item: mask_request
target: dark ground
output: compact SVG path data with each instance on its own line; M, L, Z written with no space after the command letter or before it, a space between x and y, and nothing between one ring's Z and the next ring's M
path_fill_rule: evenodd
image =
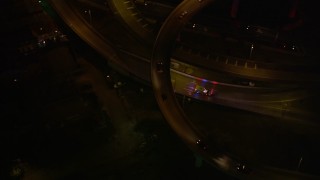
M0 113L6 115L2 119L2 147L1 164L3 168L2 177L14 179L20 175L14 169L21 169L23 173L22 179L163 179L182 179L191 178L196 179L208 177L221 177L221 174L205 163L199 168L195 167L195 158L193 153L186 147L165 122L156 104L151 88L145 85L135 82L112 71L108 73L115 80L123 82L123 86L117 90L111 86L115 83L105 77L106 72L98 71L89 61L81 58L73 59L70 55L69 44L62 44L53 48L44 50L32 56L38 61L25 65L20 71L21 77L12 82L12 75L8 74L11 70L6 71L2 79L7 88L2 90L2 97L7 96L1 103L6 107L6 112ZM56 58L53 54L59 54L60 58ZM37 71L38 75L34 75Z
M23 2L16 2L2 1L1 7L5 10L1 13L2 20L6 22L1 32L4 36L1 40L1 72L0 77L1 85L0 94L1 130L0 179L42 179L160 179L197 179L210 178L227 179L225 175L220 173L204 162L200 168L195 166L195 156L179 138L174 133L163 118L159 110L150 87L122 76L108 67L106 62L85 45L79 45L78 40L67 41L55 32L56 40L46 38L46 46L38 44L38 38L44 34L49 34L58 29L50 20L46 20L49 16L36 9L32 9L35 13L30 15L25 9ZM34 16L43 20L32 23L32 27L24 27L34 20ZM120 81L124 84L121 88L113 88L114 84ZM38 32L41 26L45 32ZM107 78L107 73L112 78Z

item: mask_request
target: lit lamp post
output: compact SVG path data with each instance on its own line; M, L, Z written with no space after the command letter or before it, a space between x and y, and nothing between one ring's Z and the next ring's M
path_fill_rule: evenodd
M254 46L252 43L250 50L249 60L250 58L251 60L252 53Z
M91 11L90 8L88 11L86 10L83 12L88 13L89 17L89 21L91 25L92 24L92 20Z

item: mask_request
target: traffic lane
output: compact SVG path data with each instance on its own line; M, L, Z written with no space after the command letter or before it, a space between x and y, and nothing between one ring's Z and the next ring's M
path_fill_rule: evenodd
M199 85L204 87L207 89L213 89L217 91L216 97L223 98L231 100L233 99L238 101L254 103L254 102L261 103L271 103L275 102L275 103L279 102L292 101L303 99L310 96L310 92L303 90L288 90L283 93L283 89L280 89L279 92L261 93L260 91L269 88L251 87L231 84L216 82L218 81L204 79L197 77L184 73L173 70L171 70L171 80L174 80L175 83L174 86L177 90L187 89L191 89L195 87L195 85Z
M313 148L316 148L319 141L319 132L304 131L300 131L299 127L293 128L290 122L285 122L279 119L268 116L264 116L257 114L230 108L223 107L211 104L207 104L204 107L202 102L193 101L189 103L185 102L184 108L185 112L192 122L211 137L216 142L221 146L218 147L229 149L230 153L237 155L244 159L264 163L268 165L275 165L279 167L288 167L294 170L297 166L302 155L303 156L309 152L314 154L318 151L313 151ZM309 162L313 161L309 156L308 159ZM307 147L305 143L309 144Z
M143 16L140 15L140 13L132 2L125 0L112 0L108 1L109 8L110 7L111 7L117 16L124 22L126 26L129 26L131 31L132 31L143 41L144 41L150 45L152 44L155 38L155 36L150 28L150 25L147 20L145 20Z
M52 7L53 7L55 11L70 28L88 44L99 52L102 56L106 57L109 61L111 61L130 73L130 70L122 60L122 59L118 58L117 54L112 46L113 45L109 42L105 40L107 39L101 37L101 35L95 31L94 30L86 20L82 18L78 18L80 17L70 3L62 0L58 0L52 1L50 0L49 2Z
M295 103L296 102L307 97L306 94L299 91L286 93L281 92L270 95L265 96L258 93L256 95L253 91L250 95L239 92L234 91L241 91L241 88L232 86L231 87L225 86L219 86L219 84L211 84L207 85L202 81L198 81L193 78L189 76L185 76L184 74L171 71L171 79L173 88L175 92L190 97L203 101L222 105L235 108L254 112L275 117L278 117L290 122L295 125L299 124L303 127L309 127L305 129L314 130L313 126L319 126L316 120L317 118L316 112L311 111L307 109L302 105ZM211 88L215 90L213 95L209 96L204 93L195 93L195 89L197 85L207 88L209 92Z
M226 34L222 35L221 30L217 29L210 32L197 31L196 29L189 29L182 31L183 41L186 45L193 46L197 49L200 49L204 52L208 53L213 51L217 54L225 55L230 56L242 58L258 63L267 63L274 62L276 66L277 62L278 63L290 65L299 64L304 65L302 60L307 57L300 54L297 54L290 50L286 51L284 50L280 51L281 49L280 47L274 48L276 47L267 46L260 43L244 42L238 38L234 37L230 34L226 38ZM198 47L195 45L200 45L198 44L204 45ZM312 63L309 58L307 62ZM198 23L193 25L198 26ZM217 36L213 36L214 33Z
M266 69L262 67L259 67L259 65L255 66L254 63L243 63L242 65L234 63L225 63L230 61L234 61L232 57L221 56L222 60L217 61L214 59L208 59L204 57L199 54L192 53L181 50L178 50L174 52L175 57L178 57L186 63L193 64L199 67L206 68L210 69L210 70L222 72L238 76L245 78L270 82L270 81L283 82L292 82L299 83L297 82L311 83L315 83L319 81L319 74L315 72L309 72L305 73L292 71L285 71L269 69Z
M93 23L89 23L88 14L84 13L83 10L89 8L82 5L72 3L73 7L77 13L83 17L94 29L96 31L100 34L103 39L113 47L114 47L116 51L121 50L128 52L133 52L137 56L147 57L151 57L152 50L150 45L148 45L143 41L139 40L136 36L134 36L131 29L129 29L125 26L117 19L115 14L106 13L105 11L91 10L92 18ZM122 60L124 58L119 58Z

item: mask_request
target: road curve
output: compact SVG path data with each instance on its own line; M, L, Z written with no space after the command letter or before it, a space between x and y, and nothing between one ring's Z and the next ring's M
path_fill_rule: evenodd
M92 27L91 27L85 19L74 10L72 6L66 1L62 0L48 0L48 1L55 11L64 22L79 36L88 44L113 63L120 66L122 68L128 72L130 72L130 70L127 66L118 56L111 44Z
M305 174L279 169L275 169L258 164L252 160L246 160L247 164L242 164L241 160L233 158L232 156L217 147L215 147L212 141L207 141L206 137L197 131L197 130L188 119L179 105L175 97L171 82L170 71L170 61L172 45L178 34L191 17L208 4L212 2L212 0L192 0L181 2L166 20L160 30L155 42L151 64L151 78L155 96L162 112L168 122L171 126L190 148L201 154L206 160L225 172L240 178L253 179L313 179L320 178ZM243 169L239 168L239 165L244 168ZM204 143L199 143L200 141Z
M109 6L113 9L114 13L120 20L125 22L124 24L129 27L129 29L135 33L142 41L145 41L151 45L154 40L154 35L150 29L148 28L149 24L148 23L140 14L135 8L135 6L132 1L126 0L110 0L106 2L108 2Z

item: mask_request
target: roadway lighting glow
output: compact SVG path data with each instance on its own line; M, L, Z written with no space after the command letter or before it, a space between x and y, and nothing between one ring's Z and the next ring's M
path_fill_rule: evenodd
M212 159L217 163L218 166L219 164L220 168L227 170L229 170L231 168L230 164L231 166L231 161L232 161L228 156L224 155L223 156Z
M193 1L183 1L172 11L163 24L159 32L156 40L154 44L151 62L151 80L155 96L163 115L170 125L181 139L188 144L190 148L196 151L206 159L213 165L231 175L233 175L241 179L315 179L316 175L311 177L303 172L288 171L287 169L269 167L255 162L254 160L243 163L244 159L238 159L232 155L227 155L230 153L218 145L215 141L211 141L206 135L201 133L199 129L190 121L184 112L176 98L174 92L170 78L170 57L172 52L170 48L173 42L174 42L186 23L200 10L211 2L210 0L204 1L200 4L199 1ZM250 50L254 48L252 43Z
M249 58L251 58L253 49L254 47L253 43L251 46Z
M89 17L90 23L92 23L92 19L91 10L90 9L87 11L86 9L84 12L86 15L88 12Z

